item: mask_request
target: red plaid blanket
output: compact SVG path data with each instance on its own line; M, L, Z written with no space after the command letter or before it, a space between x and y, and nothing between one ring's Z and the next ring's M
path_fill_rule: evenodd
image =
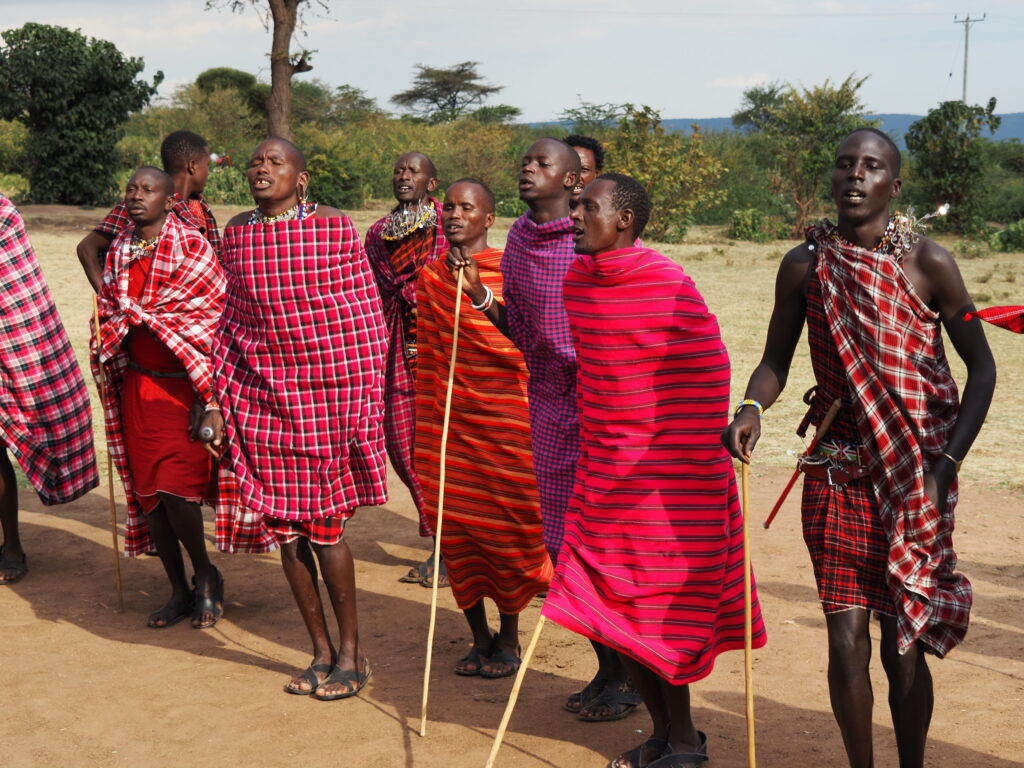
M886 580L896 599L900 650L905 650L919 639L941 657L961 641L967 632L972 596L969 580L955 572L957 561L952 547L953 513L957 487L950 488L949 512L943 516L924 493L923 475L944 449L958 413L958 393L945 356L937 314L924 304L903 271L901 261L889 255L834 241L834 226L825 220L806 232L819 249L817 268L826 315L836 347L848 375L857 422L865 444L874 447L878 460L873 464L871 476L889 546Z
M143 324L181 360L198 395L206 403L214 402L210 355L212 338L224 304L225 278L210 244L196 229L183 225L176 217L168 216L155 251L150 275L139 302L128 296L128 279L134 224L122 229L111 244L99 300L102 347L97 351L94 337L92 361L93 375L99 377L99 360L104 368L104 409L108 448L124 484L128 509L125 534L125 555L136 557L151 548L148 527L135 498L125 450L120 413L121 388L128 359L120 347L131 325ZM275 547L275 539L253 523L252 515L240 509L232 476L221 470L217 510L217 545L229 551L266 551Z
M222 262L227 279L226 305L213 345L215 386L228 418L227 460L236 473L245 505L276 518L307 520L349 513L357 506L379 504L386 500L386 469L382 421L386 334L379 295L357 233L348 216L228 228L223 235Z
M194 200L198 202L199 216L194 212L187 201L176 192L174 192L175 203L171 211L182 223L198 230L209 241L215 252L219 255L220 249L220 234L212 211L204 198L200 197ZM94 229L113 238L123 230L133 225L122 201L118 203Z
M5 444L12 452L44 504L66 503L83 495L98 484L88 392L70 342L35 257L19 212L7 198L0 194L0 276L4 288L0 293L0 451Z

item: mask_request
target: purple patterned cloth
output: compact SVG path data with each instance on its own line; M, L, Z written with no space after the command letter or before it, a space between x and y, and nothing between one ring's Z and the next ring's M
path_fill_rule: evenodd
M527 213L520 217L510 230L500 268L504 281L504 297L512 339L524 356L529 373L528 390L532 450L541 505L545 545L553 562L557 559L564 535L566 512L572 492L580 448L576 353L563 297L564 278L575 258L572 221L567 217L537 225Z

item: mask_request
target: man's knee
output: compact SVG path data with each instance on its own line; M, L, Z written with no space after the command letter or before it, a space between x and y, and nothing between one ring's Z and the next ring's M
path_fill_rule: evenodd
M871 654L871 645L870 634L856 622L831 622L828 628L828 640L830 665L838 665L842 668L851 672L857 672L866 671L870 662Z

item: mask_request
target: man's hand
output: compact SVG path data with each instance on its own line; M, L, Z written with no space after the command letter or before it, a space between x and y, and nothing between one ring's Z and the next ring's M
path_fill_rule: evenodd
M750 463L751 454L760 436L761 427L757 409L749 406L740 410L733 420L721 436L721 441L729 453L735 458L746 464Z
M203 414L197 433L205 448L215 459L220 459L225 437L225 422L221 411L217 409L211 409ZM207 435L203 435L203 430L209 428ZM212 434L211 438L206 436Z
M470 298L473 303L478 305L482 303L486 296L486 290L480 279L478 266L475 259L468 253L468 249L464 246L457 246L453 245L446 258L446 263L453 277L457 280L459 267L463 269L464 280L463 285L463 292Z
M933 502L940 514L946 515L948 511L948 496L950 486L956 477L955 467L952 462L941 456L933 465L930 471L924 474L924 491L927 497Z

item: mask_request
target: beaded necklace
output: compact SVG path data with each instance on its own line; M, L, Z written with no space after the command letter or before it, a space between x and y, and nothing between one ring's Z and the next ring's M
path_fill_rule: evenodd
M385 241L395 241L402 240L418 229L434 227L437 225L437 214L436 209L432 201L428 199L420 203L415 209L403 208L398 208L390 213L386 217L381 236Z
M878 244L870 250L875 253L889 255L898 260L913 247L919 238L919 232L915 231L916 220L911 213L905 214L896 210L890 219ZM850 247L855 247L839 233L838 227L830 224L829 239L841 246Z
M301 201L295 206L279 214L271 216L266 216L257 208L252 211L248 221L248 225L261 224L269 225L285 221L302 220L312 215L316 210L317 204Z
M152 255L159 241L159 234L150 240L146 240L140 237L136 234L129 245L130 259L141 259Z

